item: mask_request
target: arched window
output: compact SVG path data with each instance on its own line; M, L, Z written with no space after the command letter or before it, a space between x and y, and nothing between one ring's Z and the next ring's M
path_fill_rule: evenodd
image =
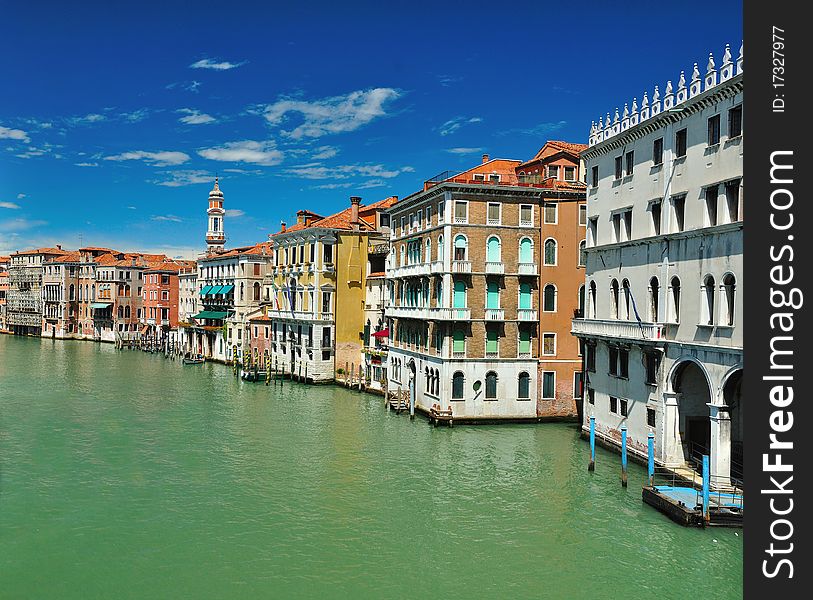
M557 241L551 238L546 240L544 244L544 265L556 265L557 257Z
M722 316L721 325L734 326L735 308L735 278L733 274L729 273L723 277L722 284L722 296L724 300L723 309L725 311Z
M669 311L669 318L672 323L679 323L680 319L680 279L676 276L670 280L670 291L669 298L670 302Z
M432 259L431 258L431 240L427 238L426 240L425 249L425 262L429 263Z
M71 284L69 290L69 299L73 301L75 298L75 288L74 284Z
M455 239L454 244L454 260L458 260L463 261L467 260L467 241L465 237L461 235L457 235Z
M128 306L125 306L124 313L124 317L125 319L129 319L131 315L131 312L129 304Z
M441 262L444 258L444 250L443 237L442 235L438 237L437 259Z
M497 382L498 380L496 372L490 371L486 374L485 397L487 399L497 399Z
M713 275L707 275L704 279L702 290L703 291L701 323L707 325L714 325L715 289L715 283Z
M466 286L463 280L457 279L454 284L454 289L453 308L466 308Z
M490 236L487 241L486 262L501 262L501 247L499 238L495 236Z
M656 323L659 322L659 282L657 277L651 277L649 284L649 320Z
M117 312L118 318L123 318L123 307L120 305L119 304Z
M498 309L500 305L500 296L499 285L497 281L492 279L487 282L487 288L486 309Z
M619 311L619 285L617 280L613 279L611 283L611 317L616 319L620 318Z
M462 372L459 371L454 373L452 380L452 399L463 399L465 378Z
M591 281L589 287L589 294L588 303L589 317L595 319L596 317L596 285L595 281Z
M521 372L518 377L518 384L517 399L530 399L530 375L526 372Z
M630 282L625 278L622 282L623 295L624 303L624 316L626 320L630 320L631 316L630 307L631 297Z
M519 253L519 262L525 264L530 264L534 262L533 257L533 244L531 239L527 237L523 237L520 242Z
M544 288L543 293L543 312L556 312L557 309L556 305L556 301L557 291L555 285L551 284L547 284Z
M405 246L401 244L400 251L400 261L399 266L405 266Z
M255 282L253 285L253 300L259 302L261 299L261 286L259 282Z
M521 282L519 288L519 309L531 309L532 305L531 284L527 282Z
M578 297L578 308L580 317L585 317L585 286L581 285L579 288Z
M579 257L578 266L582 266L582 267L586 265L586 240L582 240L579 244Z
M244 297L244 283L242 282L241 281L240 286L239 297L240 301L243 301Z

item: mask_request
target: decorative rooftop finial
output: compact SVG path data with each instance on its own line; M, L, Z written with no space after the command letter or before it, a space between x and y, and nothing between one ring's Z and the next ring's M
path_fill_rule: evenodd
M683 70L681 70L680 76L678 84L678 90L680 90L685 89L686 85L685 84L685 75Z
M671 95L673 92L673 88L671 80L670 79L667 83L666 89L665 91L665 95Z
M626 102L624 105L623 114L623 118L625 119L629 117L629 112L628 105Z
M698 64L699 63L695 62L693 68L692 77L691 81L694 82L699 80L700 78L700 73L698 68Z
M643 94L642 103L641 105L643 109L644 108L648 107L649 104L647 92L645 91Z
M707 67L707 73L712 73L715 69L715 64L714 60L713 55L712 53L709 53L709 59Z
M619 122L620 118L619 110L616 106L614 119L613 123L616 124Z
M724 53L723 58L723 64L724 66L731 63L731 55L730 48L729 44L726 44Z
M638 111L637 98L634 98L632 103L631 112L632 114L636 114Z

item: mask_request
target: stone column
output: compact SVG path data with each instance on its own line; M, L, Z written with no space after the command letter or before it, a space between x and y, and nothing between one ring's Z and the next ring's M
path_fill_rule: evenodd
M712 487L730 484L731 442L731 422L728 406L709 403L711 426L710 436L711 440L710 455L710 472L712 479Z
M670 392L664 392L662 432L662 443L661 456L664 464L671 466L677 466L682 465L685 461L680 430L679 405L682 394Z

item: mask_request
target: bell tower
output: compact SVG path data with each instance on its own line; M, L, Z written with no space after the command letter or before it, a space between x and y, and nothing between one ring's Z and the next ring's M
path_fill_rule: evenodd
M208 228L206 236L207 253L216 253L222 251L225 245L224 219L225 213L223 206L224 195L219 188L218 179L216 176L213 189L209 192L209 205L207 210L208 220Z

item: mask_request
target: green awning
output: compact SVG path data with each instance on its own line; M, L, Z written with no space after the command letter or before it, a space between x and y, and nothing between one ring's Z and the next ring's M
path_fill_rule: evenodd
M114 303L110 302L93 302L95 303L91 303L91 309L105 309L109 307Z
M221 290L223 286L212 286L209 292L210 297L211 296L215 296L220 293L220 289Z
M224 295L224 296L230 292L234 289L234 285L226 285L221 288L218 293Z
M212 286L206 286L201 289L200 294L202 296L204 296L208 294L212 288Z
M227 312L215 311L202 311L191 318L198 319L224 319L228 314Z

